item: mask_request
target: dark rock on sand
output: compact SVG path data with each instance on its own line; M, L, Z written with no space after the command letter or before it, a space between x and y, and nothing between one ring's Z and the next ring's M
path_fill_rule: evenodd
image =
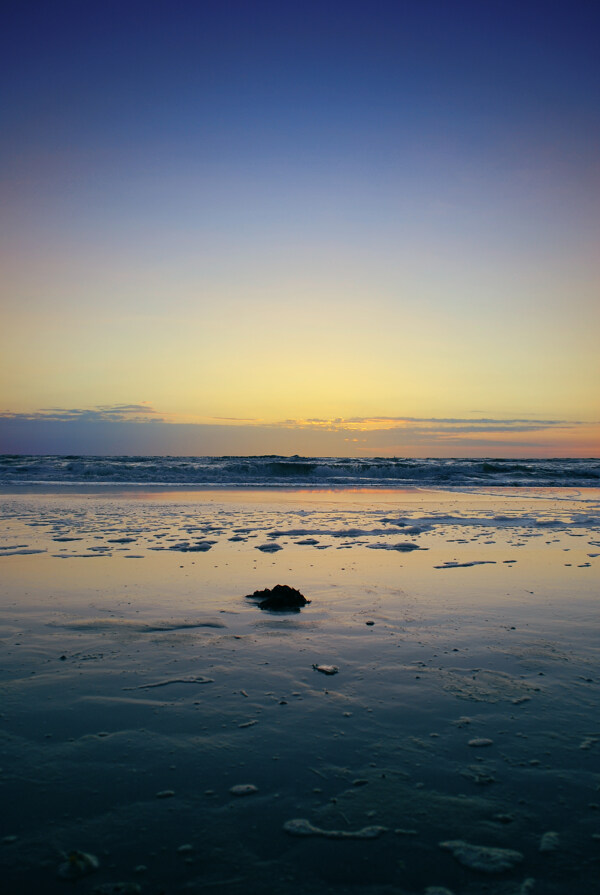
M245 598L257 600L260 609L275 610L290 610L299 611L300 608L310 602L296 589L285 585L277 584L273 589L266 588L249 595Z

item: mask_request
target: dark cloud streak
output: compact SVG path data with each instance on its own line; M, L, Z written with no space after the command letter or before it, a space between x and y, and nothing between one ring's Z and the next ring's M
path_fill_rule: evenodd
M141 404L116 404L114 405L101 405L91 408L43 408L36 411L20 413L0 412L0 419L30 421L72 422L77 421L86 422L130 422L134 423L157 422L166 422L165 418L149 405Z

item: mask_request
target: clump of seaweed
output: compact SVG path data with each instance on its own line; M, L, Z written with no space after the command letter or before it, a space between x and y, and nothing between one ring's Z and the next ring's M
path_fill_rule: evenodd
M258 590L253 593L246 596L246 598L256 600L261 610L282 611L298 611L310 602L297 589L284 585L277 584L271 589L267 588L262 590Z

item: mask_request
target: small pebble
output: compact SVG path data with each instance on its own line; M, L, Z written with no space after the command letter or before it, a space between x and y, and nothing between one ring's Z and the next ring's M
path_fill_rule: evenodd
M244 796L252 794L258 792L258 788L252 784L239 784L231 787L229 790L230 793L236 796Z
M339 669L336 665L329 665L313 664L313 669L324 674L329 675L333 675L338 673Z
M167 790L158 791L155 795L156 799L157 798L163 799L172 797L176 794L174 790L167 789Z

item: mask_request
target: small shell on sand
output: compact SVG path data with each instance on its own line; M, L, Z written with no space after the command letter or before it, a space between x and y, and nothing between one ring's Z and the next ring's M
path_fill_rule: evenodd
M493 745L493 740L488 738L474 738L468 741L468 746L473 747L482 747L489 746Z
M339 668L335 665L313 664L313 669L327 675L333 675L339 672Z
M252 784L239 784L231 787L229 790L230 793L237 796L244 796L252 794L258 792L258 788Z
M523 860L523 854L515 850L469 844L462 840L452 840L439 843L440 847L450 851L453 855L463 866L486 873L498 873L511 869Z
M97 870L99 866L99 861L94 855L76 850L69 853L65 862L61 863L58 869L58 874L60 878L76 880Z
M555 851L559 846L559 834L554 831L549 831L544 833L540 841L539 850L541 853Z
M308 836L320 837L330 839L342 840L351 839L361 839L365 840L378 838L381 834L387 831L387 828L382 826L367 826L355 831L328 829L323 829L316 826L306 819L293 819L284 823L283 828L290 835L307 837Z

